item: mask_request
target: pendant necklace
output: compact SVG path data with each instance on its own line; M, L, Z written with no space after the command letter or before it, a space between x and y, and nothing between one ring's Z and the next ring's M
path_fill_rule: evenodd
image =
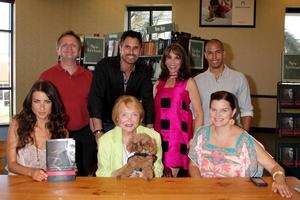
M36 161L38 166L36 167L41 168L40 156L39 153L38 144L37 143L35 133L34 136L34 144L36 151Z

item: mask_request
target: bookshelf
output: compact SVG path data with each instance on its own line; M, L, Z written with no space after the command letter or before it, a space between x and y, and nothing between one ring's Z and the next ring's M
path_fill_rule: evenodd
M300 83L294 82L279 82L277 85L277 117L276 128L278 137L277 138L277 146L276 153L277 161L283 166L285 170L287 175L295 176L300 179Z
M163 37L152 38L151 40L143 42L143 47L142 54L140 57L140 59L144 60L146 64L149 76L154 84L156 80L157 80L161 71L160 66L161 59L164 49L168 47L171 43L172 42L172 38L171 37L175 27L174 23L170 23L168 24L164 24L160 25L150 26L147 29L147 33L148 35L153 34L157 34L161 33L170 32L169 37L170 38L161 38Z

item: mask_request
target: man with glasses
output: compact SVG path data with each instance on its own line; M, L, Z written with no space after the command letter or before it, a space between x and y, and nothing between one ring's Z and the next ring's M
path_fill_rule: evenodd
M243 74L237 71L230 69L224 62L225 55L224 46L220 40L216 39L213 39L208 41L205 47L205 58L207 59L209 67L207 71L198 75L194 78L197 84L198 88L201 98L202 102L202 106L204 113L204 124L207 125L210 123L209 112L209 106L210 96L213 92L224 90L230 92L236 96L239 110L240 111L237 116L237 123L241 125L246 131L249 131L251 125L251 121L253 116L253 107L251 103L250 91L247 79Z

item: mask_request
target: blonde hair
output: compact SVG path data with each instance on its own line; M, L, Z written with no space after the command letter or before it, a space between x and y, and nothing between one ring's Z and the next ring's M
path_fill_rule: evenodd
M127 107L131 107L135 108L139 112L140 118L140 123L143 121L144 117L144 111L143 107L141 103L138 99L133 96L127 95L122 95L116 100L114 106L112 110L112 119L115 125L119 124L118 123L118 120L119 110L122 104L123 104Z

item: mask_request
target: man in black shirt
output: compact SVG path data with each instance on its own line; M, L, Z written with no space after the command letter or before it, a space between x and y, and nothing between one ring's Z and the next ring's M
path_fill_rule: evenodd
M145 117L144 122L149 127L153 127L153 99L152 84L147 75L147 69L143 62L139 61L138 59L141 53L142 45L142 38L140 33L131 30L123 33L120 42L120 56L114 57L108 57L101 60L97 65L95 69L91 88L89 98L89 111L92 122L92 129L96 137L100 137L103 133L113 128L113 123L111 119L112 110L115 100L122 95L131 95L136 97L142 102L145 112Z

